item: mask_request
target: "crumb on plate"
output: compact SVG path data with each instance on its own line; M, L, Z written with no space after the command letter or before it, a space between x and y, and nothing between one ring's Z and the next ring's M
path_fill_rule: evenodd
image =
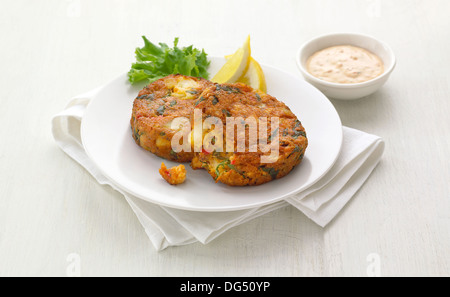
M182 164L179 165L171 168L167 168L165 164L162 161L161 168L158 170L161 175L169 184L174 185L180 184L184 182L186 178L186 170L184 165Z

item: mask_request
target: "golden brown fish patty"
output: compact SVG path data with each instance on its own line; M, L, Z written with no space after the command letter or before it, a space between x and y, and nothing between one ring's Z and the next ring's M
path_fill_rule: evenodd
M193 169L205 168L215 180L231 186L259 185L287 175L292 169L302 161L308 143L305 130L301 123L288 107L274 97L259 91L257 91L246 85L238 83L236 84L218 84L211 86L204 91L196 102L196 107L202 110L203 121L212 116L221 120L216 123L222 124L224 138L226 138L226 128L227 118L234 117L236 123L244 119L245 135L237 134L237 127L229 128L235 131L234 143L230 144L235 148L230 152L226 148L226 139L223 139L223 152L205 150L196 153L191 164ZM248 119L254 118L259 128L261 123L260 118L267 118L267 131L262 138L266 137L263 143L269 143L279 135L278 155L274 155L263 163L261 157L271 155L270 151L264 153L259 145L256 151L250 151L249 131L250 127ZM238 139L242 140L245 136L245 151L238 152ZM279 118L278 128L272 131L271 124L273 117ZM203 135L210 133L214 128L208 131L203 131Z
M132 116L130 121L134 139L138 145L160 157L179 162L188 162L192 160L193 156L193 152L174 152L171 147L171 140L177 130L171 129L172 120L178 117L183 117L190 118L194 108L194 104L204 89L215 84L205 79L176 74L165 77L150 84L140 91L133 105Z

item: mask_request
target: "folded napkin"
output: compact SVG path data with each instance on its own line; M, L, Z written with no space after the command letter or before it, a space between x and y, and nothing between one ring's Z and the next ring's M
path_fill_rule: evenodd
M317 224L323 227L333 219L363 184L380 160L384 150L384 142L380 137L347 127L343 127L343 143L340 155L331 170L322 178L311 187L283 201L255 208L235 211L219 212L200 212L175 209L154 204L143 200L123 191L115 186L103 175L88 157L83 147L80 135L80 130L83 114L91 98L98 92L99 88L72 99L63 111L53 117L52 122L52 131L55 140L62 150L79 163L101 184L108 184L123 195L137 216L154 246L159 251L171 246L183 245L196 242L208 243L231 228L246 222L259 216L288 205L292 205L302 212Z

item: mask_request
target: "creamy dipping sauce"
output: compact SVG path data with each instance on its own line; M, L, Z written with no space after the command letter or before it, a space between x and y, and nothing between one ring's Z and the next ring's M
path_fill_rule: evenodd
M346 84L359 83L368 81L380 75L384 72L384 67L383 63L379 57L369 51L362 48L349 45L343 45L339 46L335 46L324 49L313 54L307 61L307 69L309 73L318 78L329 82Z

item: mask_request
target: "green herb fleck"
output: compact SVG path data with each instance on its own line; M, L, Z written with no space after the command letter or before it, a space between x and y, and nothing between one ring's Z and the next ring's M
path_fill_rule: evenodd
M230 159L229 161L228 159L218 164L215 170L216 176L215 180L216 180L220 177L221 173L219 170L219 168L223 168L226 166L232 170L233 170L240 174L245 178L246 178L245 173L240 170L235 167L235 166L230 163Z
M192 94L193 95L198 94L198 91L194 89L192 89L185 92Z
M231 163L230 162L229 160L226 160L222 162L217 165L215 171L216 176L215 180L216 180L220 177L221 173L220 174L219 168L222 167L222 168L227 165Z
M195 103L195 107L196 106L203 101L207 99L206 98L202 96L201 96L197 102Z
M169 106L172 107L177 104L177 101L176 100L172 100L174 101L170 102Z
M139 130L136 129L133 134L135 140L139 143L140 143L140 137Z
M229 93L242 93L240 89L239 88L225 85L217 84L216 86L216 90L221 90L225 91Z
M279 170L275 170L274 168L268 167L260 167L260 168L271 176L272 180L276 179L277 176L279 172Z
M268 140L271 141L272 141L272 139L276 137L278 132L279 128L276 128L272 134L272 135L269 136Z
M170 90L168 90L167 94L161 98L166 98L171 96L172 95L172 91Z
M172 150L170 152L170 156L175 159L178 159L178 156L176 152Z
M242 171L238 169L233 165L230 163L231 164L227 164L229 168L244 176L245 177L246 177L243 171Z
M261 101L261 98L259 94L257 93L255 93L256 96L258 101Z
M301 148L299 146L295 145L295 147L293 151L291 152L287 158L288 158L292 155L297 152L300 152L301 150Z
M213 97L212 104L215 105L219 102L218 98L214 95Z
M227 110L226 109L222 109L222 114L223 112L226 116L227 117L231 117L231 113Z
M227 157L223 156L223 153L215 151L214 150L213 155L214 157L221 160L226 160L226 158Z
M300 136L306 137L306 133L304 131L298 130L300 131L294 131L293 138L298 138Z
M158 110L156 110L159 115L163 115L165 111L165 107L166 106L162 105L161 106L156 109Z

